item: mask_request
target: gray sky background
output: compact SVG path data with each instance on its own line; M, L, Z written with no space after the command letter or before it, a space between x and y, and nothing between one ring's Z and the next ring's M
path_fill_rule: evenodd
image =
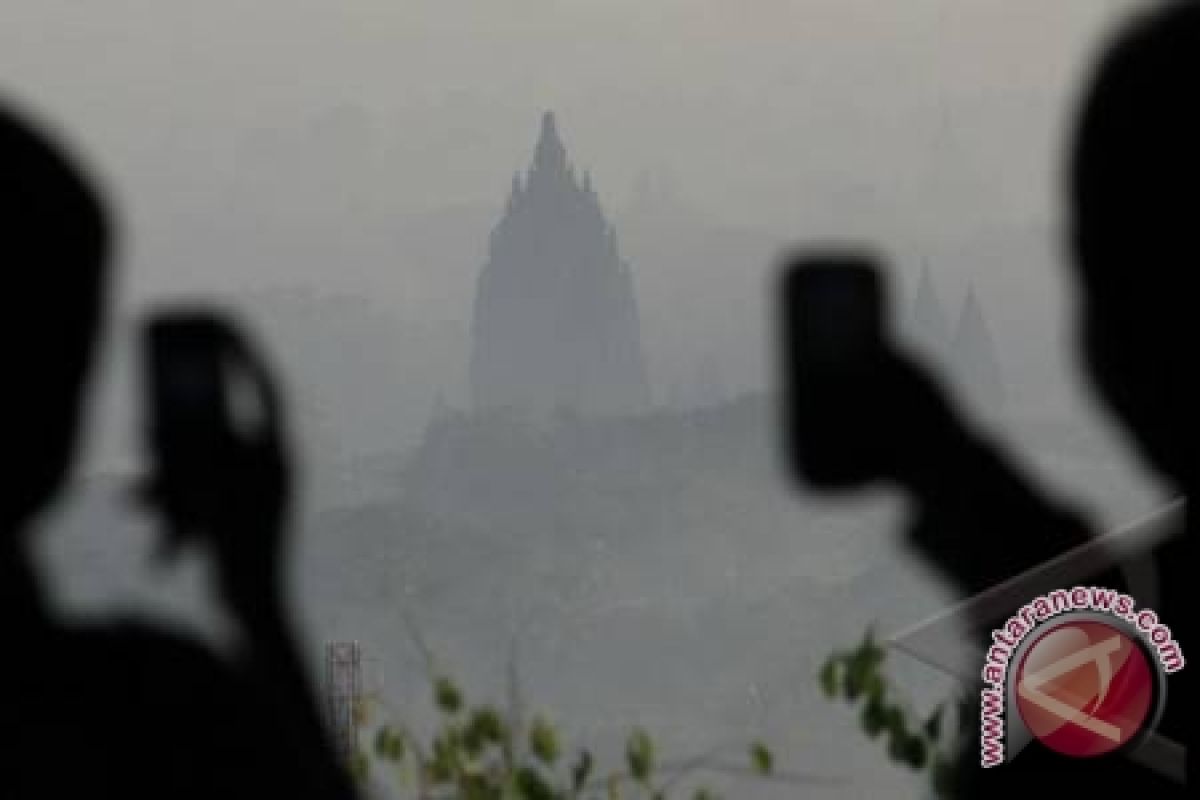
M66 132L109 188L122 229L120 301L87 460L89 478L137 466L129 316L157 298L212 292L250 312L286 375L302 456L305 512L354 511L304 517L297 546L297 603L312 622L313 640L359 638L384 659L391 690L423 679L393 611L402 604L435 632L448 664L500 676L508 631L530 631L527 608L546 622L545 644L522 642L522 668L544 703L582 720L635 721L663 731L739 741L772 712L788 765L859 776L843 796L887 796L898 775L842 709L815 695L816 660L882 617L900 626L934 588L889 532L900 504L876 495L845 517L782 483L758 486L758 467L735 459L727 473L699 471L677 508L663 510L625 492L624 457L579 473L582 503L539 547L494 538L491 524L406 529L396 507L399 447L420 438L439 392L463 395L473 285L514 171L527 167L543 109L555 109L571 158L589 169L635 274L652 382L660 400L709 359L732 390L763 389L773 378L769 294L773 255L782 242L856 236L887 252L909 289L922 262L934 273L948 316L957 314L968 281L978 288L1021 411L1039 419L1056 396L1050 430L1100 419L1076 383L1066 279L1057 255L1058 178L1075 96L1105 32L1141 0L0 0L0 98L18 99ZM205 565L196 556L165 578L143 568L158 541L154 521L130 510L121 473L115 481L80 481L40 547L64 606L80 614L128 607L191 620L225 634L216 614L200 615ZM1041 476L1099 508L1102 524L1126 522L1154 491L1133 459L1094 459L1050 442L1031 456ZM662 216L631 214L634 186L643 172L669 178L677 193ZM614 609L561 610L554 597L563 585L593 586ZM613 523L613 546L594 549L572 534ZM648 531L615 529L646 514Z
M6 0L0 15L0 85L71 128L118 190L135 235L150 237L168 212L212 191L247 138L265 130L302 127L330 109L351 107L370 116L372 143L387 156L373 176L401 208L420 209L465 202L493 202L528 150L539 110L557 108L573 149L594 171L609 201L621 201L636 170L668 166L695 202L723 218L770 227L878 227L878 221L912 220L914 197L928 198L938 213L966 219L1041 219L1052 209L1052 182L1065 106L1100 33L1129 2L1093 0L594 0L211 0L202 4L151 0ZM863 206L853 221L814 220L814 198L822 191L858 196Z
M123 296L128 304L181 291L218 291L248 297L281 290L370 300L360 318L389 317L415 325L465 324L470 312L470 288L513 171L526 166L542 109L556 109L572 158L592 170L600 196L614 213L626 208L638 173L670 174L683 201L720 225L765 232L782 240L861 236L913 260L930 251L949 307L969 280L979 280L1009 359L1066 351L1062 331L1010 342L1008 332L1044 331L1066 317L1062 278L1053 262L1060 162L1075 95L1104 33L1125 13L1146 3L1129 0L208 0L202 3L155 0L6 0L0 8L0 93L22 100L69 132L110 186L123 228ZM654 287L684 286L719 307L724 296L743 320L763 318L760 284L769 267L763 260L693 279L684 263L636 264L650 336L675 311ZM434 361L463 362L462 346L438 327L428 334ZM711 348L741 383L761 382L761 364L740 374L741 351L723 344ZM677 350L651 342L652 371L668 373ZM1067 382L1066 358L1029 373ZM678 326L655 341L687 341L691 330ZM758 323L747 322L725 338L758 336ZM408 384L445 382L435 370L411 379ZM369 374L386 384L386 355ZM428 398L406 404L424 419ZM475 227L456 230L461 208ZM686 371L703 353L679 355Z

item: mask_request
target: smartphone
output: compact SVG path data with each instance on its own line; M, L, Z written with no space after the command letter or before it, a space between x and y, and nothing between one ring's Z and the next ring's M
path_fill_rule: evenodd
M887 409L887 398L878 396L877 368L886 349L886 304L878 260L869 254L856 252L808 253L792 258L785 268L781 290L783 411L792 468L807 482L826 489L861 486L873 473L876 441L871 432Z
M147 446L152 476L150 487L152 499L170 519L171 545L186 537L191 523L212 499L204 496L215 470L221 470L231 428L228 389L229 368L222 326L217 318L201 312L170 312L153 316L145 322L142 333L142 345Z
M878 351L884 338L885 306L879 266L874 258L866 254L837 253L833 254L808 254L793 259L786 272L784 282L784 308L785 340L792 353L804 364L826 368L858 368L863 358L870 358Z

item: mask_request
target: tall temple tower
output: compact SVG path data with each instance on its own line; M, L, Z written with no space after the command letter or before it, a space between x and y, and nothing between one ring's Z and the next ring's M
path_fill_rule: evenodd
M650 405L650 393L640 334L640 324L630 265L620 257L615 231L605 217L587 174L577 181L551 112L543 114L540 134L528 174L515 176L505 213L491 234L488 259L478 278L473 320L470 382L475 411L503 408L540 414L566 408L585 415L635 414Z

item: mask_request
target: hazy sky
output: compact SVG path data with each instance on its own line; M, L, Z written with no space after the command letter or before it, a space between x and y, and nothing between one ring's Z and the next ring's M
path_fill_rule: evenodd
M1062 108L1099 33L1126 3L1119 0L413 0L210 0L200 3L154 0L6 0L0 13L0 85L71 128L117 185L137 227L155 224L168 186L179 195L207 191L246 137L257 131L306 125L330 108L351 108L368 116L373 143L387 156L377 175L403 208L494 200L526 152L541 108L556 108L574 151L595 170L601 192L619 202L637 170L670 167L695 202L724 217L778 226L804 224L819 190L862 206L857 225L911 211L914 189L956 181L976 207L953 203L947 211L1035 217L1046 213Z
M182 290L217 289L249 304L293 288L279 351L309 465L336 462L305 486L310 504L356 497L341 463L420 435L437 393L463 383L472 278L484 261L488 223L501 210L513 171L527 166L543 109L554 109L572 158L590 171L607 209L622 212L640 172L670 174L685 203L706 213L709 225L739 229L727 251L740 254L698 276L689 262L633 263L652 375L659 391L712 355L734 389L761 388L771 377L764 303L768 258L741 259L744 241L865 236L912 267L930 252L950 314L957 309L966 279L979 279L1009 376L1034 352L1041 361L1023 376L1035 394L1061 391L1074 376L1068 336L1052 326L1066 317L1051 239L1058 215L1058 172L1074 98L1105 30L1143 0L0 0L0 98L19 99L67 132L109 186L122 223L122 297L127 305ZM103 389L95 469L125 464L134 445L129 362L118 357ZM84 515L67 587L107 573L112 540L91 538L94 520ZM313 581L305 602L341 624L340 589L355 598L377 584L343 578ZM784 626L753 628L762 645L792 647L798 624L789 608ZM1065 457L1044 472L1069 487L1094 478ZM722 588L734 620L773 606ZM774 558L770 577L831 562L800 555ZM747 577L744 584L776 604L792 584ZM838 757L891 769L867 741ZM692 576L661 551L672 572L655 587L692 586ZM741 514L741 488L711 494ZM482 597L473 579L470 600L444 606L454 616ZM577 696L591 702L593 673L583 670ZM605 658L641 651L619 636ZM457 556L444 586L466 585ZM1088 407L1073 394L1066 415L1075 422ZM391 582L391 555L370 560ZM740 550L742 530L727 529L730 554ZM490 638L471 634L459 644L483 648ZM1097 498L1116 509L1128 492ZM1100 464L1102 485L1123 485ZM523 584L548 598L540 576ZM505 605L488 596L483 618ZM456 536L433 546L456 554ZM559 654L541 663L562 674ZM321 630L343 639L354 626ZM787 497L762 504L774 516ZM707 555L702 539L687 550Z
M609 210L624 208L637 175L647 169L670 174L686 201L719 221L798 239L852 234L917 253L931 240L1025 230L1049 253L1061 154L1077 88L1105 32L1136 0L283 0L175 2L164 0L5 0L0 7L0 92L24 101L69 132L111 187L124 228L124 297L146 297L186 289L252 290L283 285L372 300L404 319L463 322L470 313L469 277L483 261L487 218L500 208L513 170L526 166L542 109L555 108L572 157L591 172ZM991 310L1001 327L1022 328L1037 303L1043 318L1057 318L1060 283L1048 260L1013 264L1017 293L995 294ZM485 209L477 230L464 230L456 246L460 272L442 288L445 266L416 252L429 212L462 207ZM765 265L730 264L728 274L695 291L755 298ZM934 265L943 272L984 271L972 253ZM256 247L273 230L294 241L294 251ZM746 300L741 315L762 317L762 310ZM634 263L643 278L660 265ZM644 317L663 313L647 303Z

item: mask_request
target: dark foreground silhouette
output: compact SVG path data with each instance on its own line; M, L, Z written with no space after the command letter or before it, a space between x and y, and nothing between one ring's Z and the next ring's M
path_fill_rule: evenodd
M1169 496L1189 494L1195 478L1191 464L1191 394L1184 377L1194 341L1183 325L1194 311L1194 296L1185 284L1200 259L1200 133L1195 106L1200 93L1200 3L1181 3L1139 21L1108 50L1085 97L1069 176L1072 252L1081 303L1080 344L1088 370L1116 420L1124 426ZM825 490L847 490L878 482L894 483L914 499L915 517L906 541L963 594L974 594L1084 542L1094 535L1082 517L1036 489L994 446L971 429L932 377L891 343L881 324L885 300L872 256L850 252L802 255L786 274L783 289L785 371L790 449L800 477ZM1120 755L1086 760L1064 758L1034 743L1010 765L982 771L977 740L964 752L962 797L1114 797L1125 791L1143 791L1146 797L1179 796L1181 785ZM1155 607L1185 652L1192 643L1188 592L1193 568L1185 529L1154 553L1160 589ZM1187 668L1169 678L1168 704L1158 732L1186 746L1191 736L1190 674ZM1122 587L1121 571L1115 569L1082 582ZM975 620L980 627L1000 620Z
M37 516L50 505L70 472L82 416L89 372L105 315L110 228L97 194L60 148L22 119L0 107L0 255L3 265L3 312L0 316L0 417L5 427L5 477L0 492L0 628L4 637L0 682L7 690L0 722L0 798L350 798L353 790L326 746L315 704L304 679L281 601L280 548L289 503L288 466L277 400L267 371L231 325L209 315L176 316L157 323L152 362L162 378L149 438L156 471L145 494L175 538L190 536L209 548L216 563L220 596L242 631L236 657L228 664L186 639L129 623L77 629L58 622L43 606L25 550ZM206 354L215 375L237 369L256 410L246 425L210 412L224 401L225 384L213 382L198 395L185 376L171 388L170 367L189 354ZM187 434L188 426L205 425L203 441Z

